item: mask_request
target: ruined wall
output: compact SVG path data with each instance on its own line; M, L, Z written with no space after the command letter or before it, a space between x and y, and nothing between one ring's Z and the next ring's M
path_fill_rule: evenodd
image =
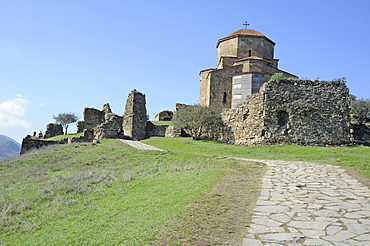
M28 135L22 140L22 144L20 153L21 155L33 149L37 149L47 147L53 145L59 144L63 144L64 142L64 140L56 141L36 140L32 139L30 135Z
M155 116L155 121L172 121L173 115L173 111L165 110L163 111L162 111Z
M106 138L117 138L122 132L123 117L116 115L110 113L109 118L103 123L97 127L95 128L94 135L94 139L100 140Z
M44 138L48 138L60 135L63 135L63 128L61 124L51 123L49 123L46 127L46 132L45 130Z
M139 140L144 139L146 136L147 116L145 95L133 89L129 95L126 102L124 117L123 124L123 131L124 135L128 136L134 139Z
M351 132L353 139L354 143L359 144L370 146L370 127L363 124L362 125L356 124L352 124L351 127Z
M115 114L111 111L109 103L103 105L102 110L91 108L85 108L84 113L84 121L78 123L78 132L84 132L85 140L94 140L92 139L100 140L104 138L117 138L122 133L122 129L123 117Z
M233 110L229 110L222 114L223 119L230 128L234 143L240 145L291 143L307 145L336 145L345 144L350 142L349 122L349 99L348 88L342 82L310 81L286 80L288 81L271 82L265 83L261 88L259 93L255 94L247 101L245 106Z
M77 133L80 133L84 131L85 127L85 122L83 121L79 121L76 123L77 129Z
M105 114L104 112L94 108L85 108L84 111L83 116L84 114L84 129L94 129L105 121Z

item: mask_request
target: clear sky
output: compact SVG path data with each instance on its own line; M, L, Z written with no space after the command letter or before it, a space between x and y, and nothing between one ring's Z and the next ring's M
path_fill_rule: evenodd
M38 0L0 0L0 134L6 135L19 142L28 134L45 130L47 124L53 122L52 116L65 112L74 112L82 118L85 106L101 109L104 103L109 102L114 113L122 115L128 94L134 89L146 94L148 112L151 119L162 110L174 110L176 103L196 104L199 99L199 70L216 67L217 40L237 30L244 28L243 23L248 20L250 29L257 30L275 42L275 58L280 59L279 68L303 78L326 80L345 77L351 93L360 98L370 98L370 62L370 0L344 0L197 0L178 1L174 0L103 0L70 0L60 1ZM75 124L71 124L69 132L75 132Z

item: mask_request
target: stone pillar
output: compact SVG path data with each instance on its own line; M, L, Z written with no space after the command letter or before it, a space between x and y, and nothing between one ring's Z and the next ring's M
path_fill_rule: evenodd
M147 117L146 104L145 94L143 94L133 89L129 95L126 102L124 117L123 122L123 129L124 135L128 136L136 140L140 140L145 138L146 136Z

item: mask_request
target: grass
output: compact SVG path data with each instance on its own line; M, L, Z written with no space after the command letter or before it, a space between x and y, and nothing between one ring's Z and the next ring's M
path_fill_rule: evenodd
M171 121L151 121L153 124L158 126L165 125L173 125L173 122Z
M186 231L188 236L198 232L202 222L204 226L222 224L215 216L224 214L223 210L228 211L238 196L213 196L215 186L226 187L222 181L228 176L232 182L243 173L251 174L254 168L252 164L241 165L238 161L224 157L239 157L255 159L271 159L312 161L353 167L364 175L370 176L370 148L361 146L353 147L308 147L292 145L285 145L250 147L233 146L211 141L195 141L190 138L154 138L143 141L152 145L169 151L165 152L138 150L132 148L117 140L104 140L99 144L86 143L54 146L29 153L17 159L0 164L0 245L50 245L50 241L54 245L145 245L154 241L167 228L193 217L197 218L196 222L180 226L177 231ZM210 211L209 215L200 212L195 204L200 204L204 211ZM258 189L258 183L253 183L252 188L245 189L250 196L249 189ZM197 237L209 237L208 230ZM189 245L197 245L193 238L189 238ZM177 238L175 232L166 238ZM232 219L234 215L230 214L226 219ZM183 242L182 235L178 242ZM218 190L217 194L226 191Z
M147 143L157 147L173 151L187 153L202 154L212 156L216 156L235 157L255 159L287 160L296 161L307 161L324 163L352 167L363 175L370 177L370 147L363 146L345 147L317 147L293 145L277 145L263 146L247 147L230 145L213 141L195 141L190 138L178 138L174 139L168 138L158 138L154 137L144 141Z
M56 245L142 245L154 239L164 225L184 212L187 205L195 200L208 189L222 176L224 168L236 162L232 160L217 160L211 157L181 153L137 150L127 146L117 140L103 140L101 144L76 144L53 147L47 150L40 150L11 162L3 163L0 167L1 184L0 189L0 245L47 245L51 242Z
M78 137L83 136L83 135L82 131L81 133L76 133L64 135L60 135L45 139L41 139L43 140L47 140L54 141L60 140L66 138Z

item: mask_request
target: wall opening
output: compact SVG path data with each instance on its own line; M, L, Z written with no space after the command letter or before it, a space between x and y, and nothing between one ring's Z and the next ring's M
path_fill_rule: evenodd
M285 111L279 111L277 116L278 120L278 124L280 128L286 127L289 121L289 114Z
M249 51L249 57L253 56L252 55L252 51L250 49Z
M223 101L222 101L224 104L227 103L227 94L225 91L223 94Z

